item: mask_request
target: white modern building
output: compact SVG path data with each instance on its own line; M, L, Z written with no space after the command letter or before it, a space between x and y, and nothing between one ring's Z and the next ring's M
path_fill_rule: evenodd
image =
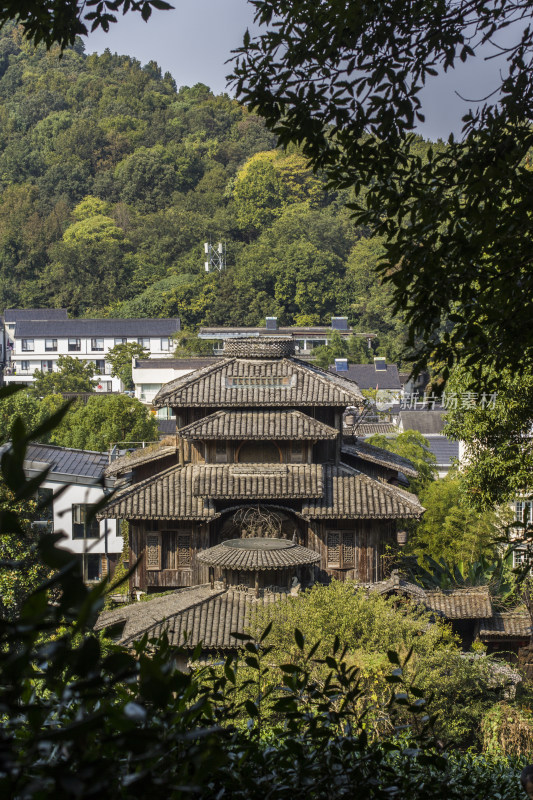
M265 327L201 327L198 333L198 338L212 341L214 355L224 355L226 341L237 338L264 337L277 337L291 339L294 343L296 356L311 356L315 347L327 345L333 331L337 331L343 339L348 339L354 334L368 345L369 350L377 334L355 332L348 324L348 317L338 317L331 317L331 326L292 327L279 327L277 317L267 317Z
M152 357L171 356L174 346L173 337L180 329L180 319L68 319L65 309L6 309L1 322L1 326L3 378L6 384L13 383L32 384L34 371L52 372L57 370L57 360L60 355L66 355L93 363L97 382L96 391L105 392L117 392L123 389L120 379L110 375L111 369L105 356L113 346L130 342L136 342L146 349Z
M145 404L150 405L162 386L193 371L209 365L217 361L216 357L199 357L195 358L167 358L133 359L132 370L132 377L135 389L135 397ZM158 418L167 418L162 415L170 409L158 409Z
M100 521L87 519L90 506L100 500L114 486L114 478L103 478L103 473L108 464L109 458L107 453L60 447L46 444L33 443L28 446L24 467L27 477L32 479L49 467L49 473L38 494L37 502L49 497L53 502L38 514L38 519L32 524L46 527L51 531L65 533L65 538L57 545L77 555L82 559L84 578L86 582L96 581L113 571L123 548L123 541L120 534L119 521L113 518ZM8 446L4 445L0 452Z

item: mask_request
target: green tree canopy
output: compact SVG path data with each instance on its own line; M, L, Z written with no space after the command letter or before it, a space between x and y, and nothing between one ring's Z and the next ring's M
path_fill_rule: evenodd
M84 360L65 355L60 355L57 360L57 371L51 372L43 372L38 370L34 372L34 381L31 388L32 393L38 397L69 392L92 392L96 383L93 379L95 371L94 365Z
M86 404L76 403L69 411L57 429L52 433L51 440L61 446L100 451L105 451L117 443L138 442L152 442L158 439L157 421L138 400L121 394L100 396L96 395L89 398Z
M532 5L482 0L474 4L467 0L435 6L387 3L361 5L321 3L310 0L253 0L259 32L246 35L232 73L238 97L265 117L268 127L276 132L282 145L298 144L314 169L323 169L333 188L355 189L354 210L356 221L382 237L384 252L377 269L392 288L394 308L401 311L408 327L408 344L416 349L420 368L435 354L449 367L457 360L519 370L533 362L531 239L531 214L528 200L533 189L530 155L533 144L533 91L530 75L533 47ZM423 155L413 132L424 116L424 102L439 74L487 55L500 59L501 70L493 91L477 108L465 109L461 139L450 138L446 147L431 148ZM508 38L503 48L497 35L505 31Z
M116 345L107 352L106 359L111 364L111 374L119 378L122 382L126 390L132 390L134 386L132 378L132 358L145 358L149 357L149 352L136 342L128 342Z
M493 554L498 540L503 538L505 525L509 522L505 514L499 515L492 511L479 512L469 506L462 487L462 477L452 473L441 479L430 482L420 491L419 500L426 510L422 519L414 528L409 539L408 552L421 556L427 555L436 561L443 559L449 564L458 566L465 573L473 563Z
M413 492L418 494L434 480L435 472L436 458L429 448L428 441L418 431L408 430L391 437L380 434L375 434L367 439L368 443L388 450L410 460L418 471L417 479L410 478L410 484Z
M531 435L533 420L533 374L528 370L517 372L505 370L497 374L491 369L484 370L479 380L475 380L471 372L465 369L454 371L446 389L448 407L445 430L447 435L464 443L464 465L463 470L466 496L474 508L492 508L521 494L528 494L532 491L533 449ZM486 388L496 380L495 393L490 393Z

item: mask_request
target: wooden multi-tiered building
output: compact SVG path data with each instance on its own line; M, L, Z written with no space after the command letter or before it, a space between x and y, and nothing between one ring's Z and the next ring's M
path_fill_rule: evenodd
M306 563L289 564L284 568L256 571L236 568L226 575L226 583L256 591L275 586L285 589L296 581L303 585L332 577L370 582L382 580L385 545L395 543L398 521L420 517L423 511L416 497L404 489L406 476L415 474L410 463L388 452L355 441L343 443L342 420L346 407L362 405L363 397L354 383L291 357L292 341L247 339L228 342L228 357L162 387L153 404L170 407L177 416L178 437L175 445L113 462L108 471L117 476L127 476L131 483L114 497L104 514L130 521L131 564L141 557L132 579L132 588L147 592L224 582L223 570L216 560L202 558L204 551L236 538L280 538L317 555Z

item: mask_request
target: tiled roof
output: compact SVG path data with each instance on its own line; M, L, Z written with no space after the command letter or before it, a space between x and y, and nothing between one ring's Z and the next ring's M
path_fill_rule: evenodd
M324 465L324 494L322 498L304 501L302 508L302 517L309 518L353 519L362 518L389 519L420 518L424 511L416 496L404 490L371 478L348 466Z
M392 593L396 593L405 595L412 599L422 604L426 604L426 593L423 588L400 577L397 570L393 570L391 576L386 580L363 585L368 590L382 595Z
M95 630L100 630L123 623L125 626L120 640L124 642L130 642L138 638L149 628L167 617L185 610L191 606L213 597L215 594L209 585L200 585L192 588L181 589L161 597L157 597L145 602L137 602L109 611L105 611L100 614L95 625ZM219 590L219 594L224 590Z
M188 465L184 467L174 466L156 475L138 483L116 494L100 516L105 517L115 516L125 519L175 519L190 520L213 519L220 515L215 512L213 500L193 495L193 465Z
M354 434L362 438L376 434L392 434L397 435L399 431L396 426L389 422L383 422L381 423L361 423L356 425ZM354 426L347 424L348 430Z
M118 458L113 461L106 467L105 474L110 476L123 474L128 472L133 468L138 466L165 458L177 453L177 447L168 446L170 447L148 448L138 450Z
M135 368L142 369L155 369L190 370L199 369L209 365L220 361L220 357L212 356L214 357L203 357L181 358L170 357L166 358L153 358L135 359Z
M320 554L314 551L290 541L281 539L276 539L248 538L250 539L235 539L227 541L198 553L197 560L206 564L219 567L246 571L282 569L300 565L312 564L320 561Z
M425 436L431 451L435 456L437 466L451 466L454 459L459 459L459 442L456 440L452 440L443 435L433 434L429 434Z
M230 634L237 632L245 632L249 625L254 609L259 606L272 604L286 598L285 594L264 591L259 598L255 598L251 592L228 591L202 603L194 606L152 630L157 634L166 630L172 644L181 645L191 650L201 641L204 649L218 649L235 648L243 645Z
M397 365L393 364L386 365L386 370L376 370L374 364L350 364L348 370L336 373L335 366L330 366L329 371L340 375L351 381L355 382L361 390L383 389L400 390L401 386Z
M193 470L193 482L192 491L195 496L212 497L220 499L235 499L258 498L265 499L321 497L323 489L322 464L253 464L242 464L194 465Z
M16 332L17 338L40 337L104 336L144 337L153 336L169 336L180 330L180 322L178 318L164 319L149 319L145 318L131 319L115 319L104 318L100 319L77 319L37 321L26 320L17 323Z
M46 444L33 443L28 446L26 457L26 462L30 461L43 462L51 466L51 473L95 478L100 478L108 464L108 454L97 451L92 451L55 446Z
M446 590L426 590L426 604L428 608L441 614L448 619L479 619L491 617L493 612L490 595L488 587L470 587Z
M61 308L47 308L43 309L5 309L3 317L6 323L17 323L24 321L65 320L68 319L67 309Z
M178 378L162 387L154 401L155 406L189 407L193 406L216 407L321 406L345 406L361 404L362 396L354 384L301 361L287 358L254 360L232 358L225 359L188 375Z
M343 443L341 451L346 454L362 460L377 464L391 469L400 471L410 477L415 477L419 474L411 462L407 459L385 449L359 441L351 443Z
M301 412L293 410L247 411L232 411L220 410L179 430L179 434L182 438L194 440L226 439L239 440L263 439L276 440L312 440L335 439L339 435L337 430Z
M446 412L439 409L429 410L431 409L421 410L409 410L401 409L398 421L403 426L403 430L415 430L423 434L437 434L441 433L444 427L445 421L444 417Z
M527 611L516 611L506 612L495 612L494 615L482 620L478 625L477 634L481 640L486 641L502 639L529 639L531 634L531 620Z
M285 599L285 594L264 591L257 599L252 592L227 590L212 590L207 586L199 586L192 589L180 590L164 597L134 604L100 615L95 628L99 630L125 622L125 627L119 642L127 645L147 634L149 639L167 634L171 645L192 649L201 641L204 649L218 649L237 648L241 643L230 634L236 632L243 633L249 624L254 608Z

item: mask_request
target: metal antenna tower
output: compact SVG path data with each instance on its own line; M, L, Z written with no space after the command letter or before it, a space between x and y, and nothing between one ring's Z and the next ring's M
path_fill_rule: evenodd
M220 272L224 270L226 266L226 244L221 242L220 241L216 247L209 242L204 242L204 251L208 260L204 261L205 271L210 272L217 270Z

